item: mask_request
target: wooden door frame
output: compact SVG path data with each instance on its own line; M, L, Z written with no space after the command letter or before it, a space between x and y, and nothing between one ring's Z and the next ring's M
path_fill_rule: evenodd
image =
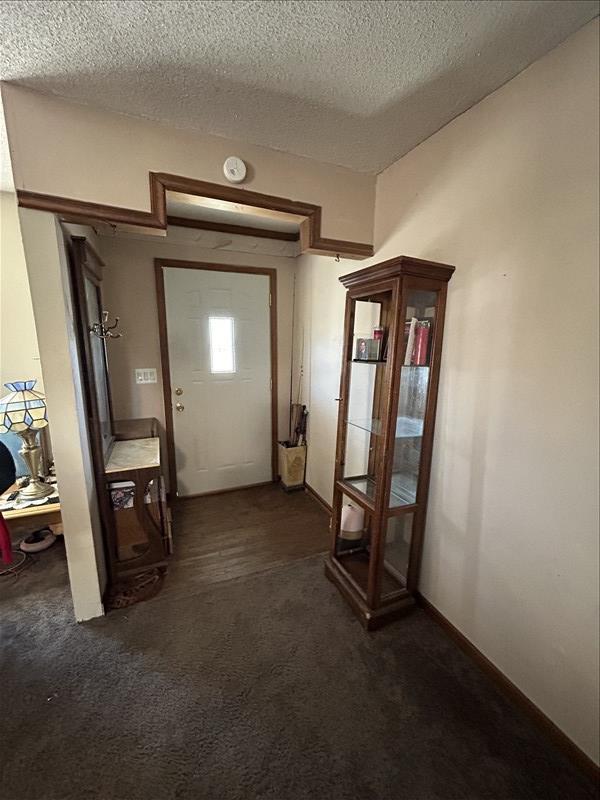
M276 269L249 266L220 264L209 262L181 260L155 257L154 262L156 286L163 396L169 475L169 495L172 500L177 499L177 475L172 408L172 394L168 338L164 276L163 270L169 268L180 268L246 274L266 275L269 279L270 303L269 311L270 325L271 408L271 469L273 482L277 480L278 470L278 455L277 451L278 431L277 354L277 276Z

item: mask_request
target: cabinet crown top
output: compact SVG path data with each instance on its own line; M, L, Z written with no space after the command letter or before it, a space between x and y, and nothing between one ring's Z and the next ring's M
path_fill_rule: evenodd
M454 266L448 264L421 259L405 255L401 255L385 261L339 277L345 287L349 288L362 283L408 275L426 278L448 282L455 270Z

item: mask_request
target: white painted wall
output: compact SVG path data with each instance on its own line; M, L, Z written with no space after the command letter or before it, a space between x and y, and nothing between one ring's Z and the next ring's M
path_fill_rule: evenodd
M227 185L222 169L225 158L234 152L248 164L248 176L241 188L322 206L322 236L368 243L373 242L373 221L375 176L279 151L193 131L169 127L152 121L93 108L12 84L2 83L2 94L15 186L19 189L143 210L150 210L148 171L160 171ZM47 134L47 146L40 146L41 131Z
M102 546L102 538L85 419L81 381L77 357L74 321L68 279L68 268L62 230L52 214L25 209L19 209L20 225L30 284L34 315L38 333L49 419L52 430L53 451L61 499L61 512L75 617L80 621L104 614L101 599L106 580Z
M594 760L598 761L598 313L598 25L596 20L382 173L378 178L376 208L376 262L401 253L447 262L458 267L450 285L421 589L424 595ZM304 339L305 361L301 396L311 409L307 480L320 495L331 501L344 294L336 276L356 269L356 263L306 256L297 263L296 366Z
M38 381L37 388L43 392L42 375L33 310L17 210L16 197L15 193L1 192L0 198L0 396L5 394L4 385L7 381L34 379Z

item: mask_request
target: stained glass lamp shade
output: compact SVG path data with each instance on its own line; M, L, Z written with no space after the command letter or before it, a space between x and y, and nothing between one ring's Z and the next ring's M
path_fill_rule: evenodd
M30 477L28 485L22 488L19 493L19 499L24 500L36 500L47 496L53 492L53 487L40 480L39 473L41 450L36 438L38 430L45 428L48 424L44 395L34 389L37 380L6 382L5 387L11 391L0 400L0 433L17 433L24 442L19 452L29 469Z
M20 381L4 384L11 392L0 399L0 433L13 432L17 433L29 429L37 430L46 427L48 424L44 394L34 390L36 380Z

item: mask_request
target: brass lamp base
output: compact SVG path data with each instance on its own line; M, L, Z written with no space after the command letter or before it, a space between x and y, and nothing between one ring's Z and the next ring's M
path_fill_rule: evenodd
M54 487L45 483L39 479L39 470L41 453L41 449L37 441L37 430L31 429L17 432L23 441L23 444L19 452L28 467L30 474L30 480L28 485L19 490L19 495L18 499L24 501L30 501L45 498L54 492Z
M29 501L34 500L41 499L50 495L55 491L55 487L44 483L38 479L31 479L28 485L19 490L18 499L23 501L25 500Z

